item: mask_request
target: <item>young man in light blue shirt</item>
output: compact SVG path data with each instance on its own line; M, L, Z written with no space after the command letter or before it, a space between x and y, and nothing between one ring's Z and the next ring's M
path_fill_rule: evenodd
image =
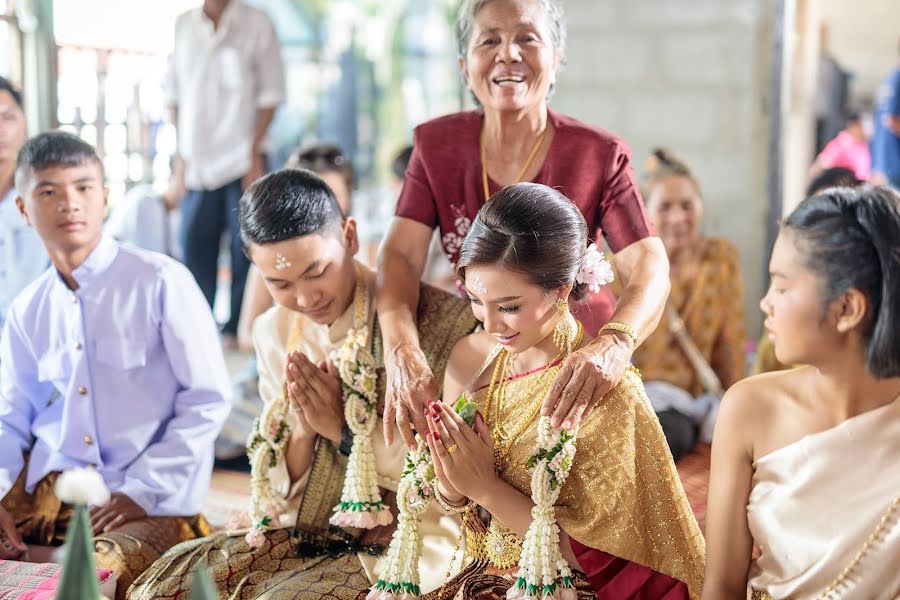
M4 321L7 310L13 299L22 289L47 269L49 262L44 246L34 230L27 226L19 212L15 200L17 194L14 180L17 154L27 138L25 117L23 111L21 93L4 78L0 77L0 329Z
M6 538L0 546L0 558L20 558L26 543L43 548L61 543L69 511L54 498L51 484L60 470L90 466L99 471L113 495L109 504L91 509L98 565L118 573L118 597L123 597L131 580L174 543L207 533L200 512L208 492L213 458L213 442L229 410L229 381L215 324L206 301L187 269L167 256L122 246L101 232L107 196L101 163L92 147L73 135L50 131L30 139L20 151L16 176L18 209L43 240L53 266L13 300L0 342L0 525Z

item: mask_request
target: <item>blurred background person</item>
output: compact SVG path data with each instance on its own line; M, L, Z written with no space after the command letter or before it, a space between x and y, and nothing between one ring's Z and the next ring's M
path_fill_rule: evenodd
M184 193L183 182L180 178L171 176L166 188L162 193L157 192L153 184L142 184L131 188L113 209L104 225L104 230L121 243L156 252L181 260L183 256L177 234L180 222L179 200Z
M3 325L8 308L15 296L47 269L50 263L44 246L37 234L25 221L16 205L17 192L14 179L18 152L27 139L27 133L22 94L6 79L0 76L0 330Z
M228 346L235 343L249 262L241 249L237 217L238 204L243 190L265 172L264 141L276 108L285 98L284 74L280 48L272 22L265 12L237 0L204 0L202 6L182 14L176 20L174 49L170 62L167 93L177 133L176 177L183 180L187 192L181 202L181 241L185 264L193 274L210 305L214 306L220 248L225 231L230 235L230 315L222 330Z
M900 190L900 60L895 67L886 77L879 88L877 95L873 123L872 157L873 183L889 185ZM898 54L900 54L900 42L898 42Z
M851 113L847 118L844 128L832 139L825 146L816 158L810 169L810 179L814 179L826 169L838 167L849 169L858 180L865 181L870 178L872 160L869 146L869 142L861 116L857 113Z
M735 247L724 239L706 236L701 233L704 205L699 184L689 167L665 149L655 149L649 161L642 190L649 217L665 246L670 265L671 289L665 311L659 325L634 353L633 362L641 371L651 403L656 411L675 460L681 459L692 450L699 437L710 443L719 399L724 391L744 376L746 366L744 313L743 309L744 289L738 253Z

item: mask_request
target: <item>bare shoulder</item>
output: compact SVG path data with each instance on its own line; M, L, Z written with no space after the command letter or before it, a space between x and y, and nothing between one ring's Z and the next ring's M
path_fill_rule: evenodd
M447 367L445 381L455 384L460 390L469 384L476 375L479 368L483 365L484 361L493 348L496 342L492 336L483 330L479 330L460 339L454 346L450 354Z
M749 377L736 383L728 389L723 398L716 421L716 438L730 438L733 443L742 443L755 459L765 454L775 446L779 445L785 434L785 416L796 409L798 394L807 380L809 367L802 367L796 369L766 373Z

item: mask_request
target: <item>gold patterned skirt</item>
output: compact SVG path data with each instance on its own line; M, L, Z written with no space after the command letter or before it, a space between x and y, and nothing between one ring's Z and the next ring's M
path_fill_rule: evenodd
M116 600L124 600L126 591L133 580L173 545L209 534L209 528L203 516L189 517L149 517L125 523L111 531L94 537L96 567L115 571L117 577ZM13 516L18 529L26 543L41 546L58 546L63 544L74 509L69 505L61 502L53 492L58 473L51 473L39 482L31 494L25 492L25 474L28 468L23 468L14 486L2 500L2 507Z
M224 533L179 544L166 553L136 580L126 596L132 600L185 600L189 598L194 568L199 563L205 563L218 593L219 598L231 600L317 600L353 600L366 597L370 584L362 565L354 553L338 556L298 557L296 538L291 538L291 530L286 528L266 532L264 545L254 550L243 540L243 534L228 535Z

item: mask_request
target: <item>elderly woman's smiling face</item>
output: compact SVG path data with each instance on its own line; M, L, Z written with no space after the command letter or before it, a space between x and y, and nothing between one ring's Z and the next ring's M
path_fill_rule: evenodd
M476 13L465 58L460 61L467 84L486 110L517 111L543 107L551 87L555 83L563 52L555 48L544 4L539 0L491 0Z

